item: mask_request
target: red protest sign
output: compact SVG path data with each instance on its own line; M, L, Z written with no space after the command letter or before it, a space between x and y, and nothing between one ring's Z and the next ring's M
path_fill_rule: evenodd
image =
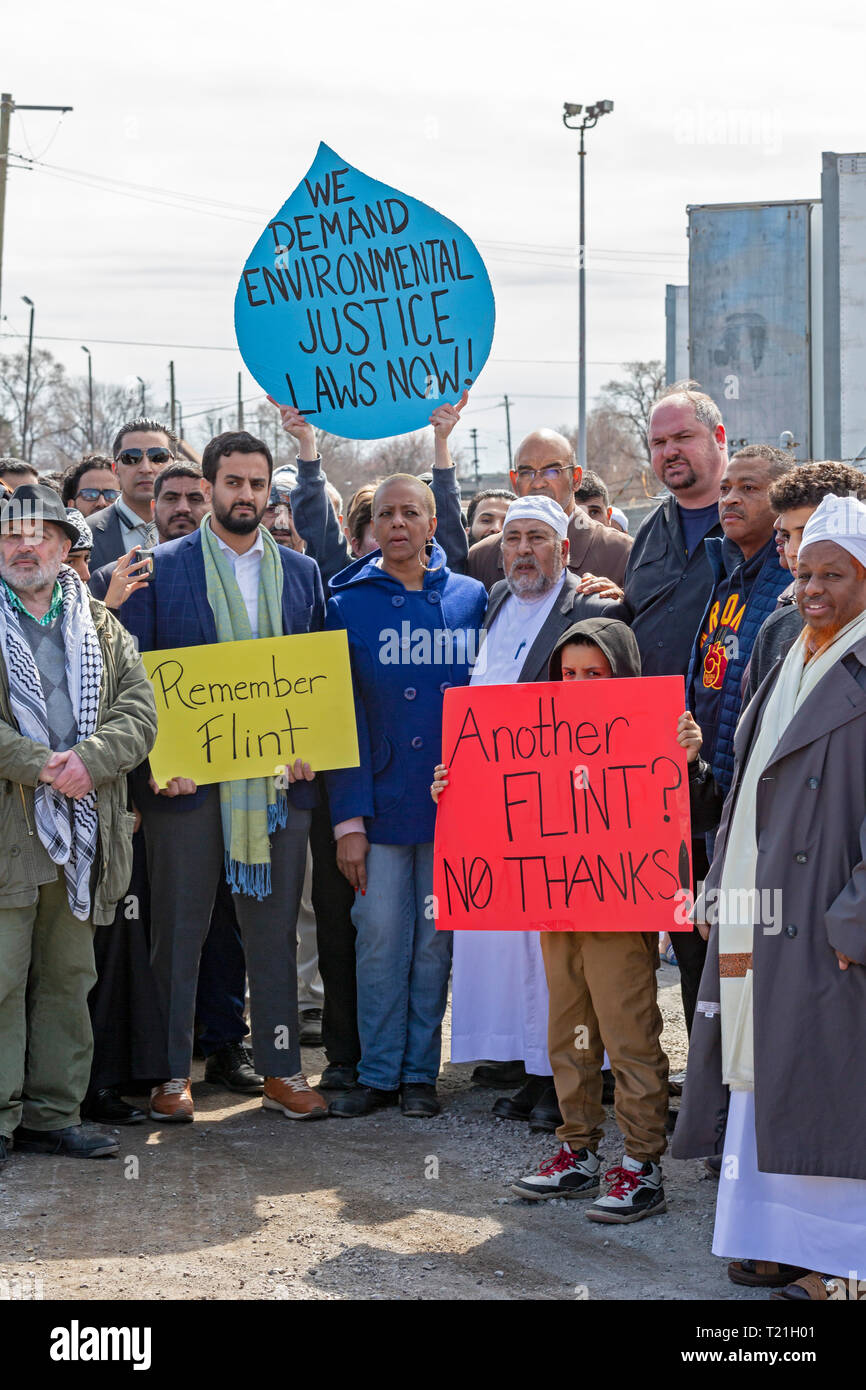
M681 676L454 688L446 692L443 716L443 762L449 767L449 784L440 799L436 822L434 884L438 929L610 931L692 930L674 917L691 883L689 793L685 750L676 743L676 723L685 706Z

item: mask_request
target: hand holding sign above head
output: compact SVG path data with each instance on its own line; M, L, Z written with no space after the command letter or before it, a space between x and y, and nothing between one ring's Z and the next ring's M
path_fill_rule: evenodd
M279 410L283 429L297 441L299 459L306 461L314 461L318 455L314 428L300 411L293 406L283 405L276 401L273 396L268 395L267 399Z
M445 403L435 408L430 417L430 423L437 439L447 439L460 418L462 412L469 400L469 390L465 388L459 401L452 404Z

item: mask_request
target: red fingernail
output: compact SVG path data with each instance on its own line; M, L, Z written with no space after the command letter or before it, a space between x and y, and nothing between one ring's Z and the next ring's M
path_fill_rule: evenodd
M366 889L361 889L361 895L364 896L365 896Z

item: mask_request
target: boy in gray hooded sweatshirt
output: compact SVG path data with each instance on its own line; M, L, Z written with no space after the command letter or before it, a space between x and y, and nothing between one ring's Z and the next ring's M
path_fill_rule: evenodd
M659 961L657 932L551 932L540 934L549 992L548 1045L556 1092L564 1123L555 1131L561 1144L557 1155L541 1163L538 1171L512 1184L514 1192L527 1199L593 1196L600 1191L602 1166L597 1152L603 1134L602 1059L606 1047L615 1080L615 1116L625 1138L622 1163L603 1173L608 1189L586 1212L592 1220L610 1223L629 1223L667 1210L659 1162L665 1149L668 1100L668 1060L659 1042L663 1022L657 1001L656 971ZM641 676L638 646L628 625L604 617L585 620L568 629L558 642L549 662L549 680L583 680ZM690 715L682 716L677 731L687 730L689 749L701 735Z

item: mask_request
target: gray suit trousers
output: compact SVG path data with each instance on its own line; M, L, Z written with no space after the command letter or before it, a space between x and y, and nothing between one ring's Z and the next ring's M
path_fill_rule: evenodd
M168 1031L167 1052L171 1077L189 1077L191 1069L196 991L200 958L220 878L225 872L218 786L211 786L202 804L190 810L150 810L142 813L151 888L152 963ZM235 892L233 899L243 940L249 986L253 1059L257 1071L266 1076L292 1076L301 1069L297 1004L296 923L304 876L311 813L289 806L287 826L271 835L272 893L262 901Z

